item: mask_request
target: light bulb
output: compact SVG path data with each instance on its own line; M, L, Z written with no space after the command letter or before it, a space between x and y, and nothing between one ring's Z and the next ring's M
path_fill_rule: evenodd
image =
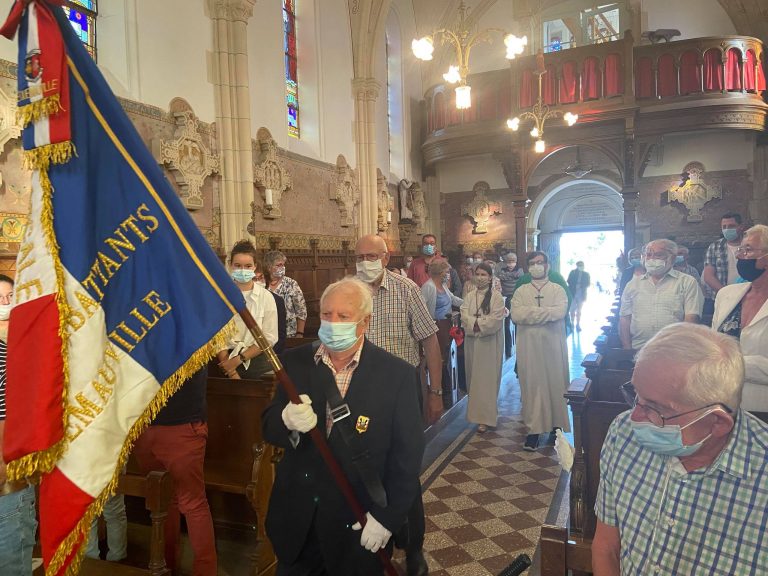
M421 60L427 61L432 60L433 56L434 46L431 37L427 36L416 40L415 38L412 42L412 51L415 57Z
M471 107L471 87L467 85L463 86L455 87L456 101L456 109L467 109Z
M545 151L546 147L545 143L542 139L538 139L535 144L535 145L534 149L536 153L542 153Z
M530 132L531 137L536 138L540 137L539 136L539 131L537 127L533 127Z
M578 115L568 112L566 113L565 113L563 117L566 122L568 126L572 126L576 123L578 119Z
M461 80L461 76L459 72L459 67L451 65L448 72L442 75L445 81L451 84L455 84Z
M527 36L519 38L512 34L509 34L504 37L504 42L506 46L506 59L514 59L518 55L522 54L527 44Z
M507 120L507 127L513 131L517 131L519 127L520 120L517 116L513 118Z

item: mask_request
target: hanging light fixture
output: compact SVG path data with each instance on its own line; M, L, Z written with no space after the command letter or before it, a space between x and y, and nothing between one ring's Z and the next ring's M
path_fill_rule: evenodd
M562 171L566 174L571 176L576 179L581 179L593 170L593 164L582 164L580 156L580 147L576 145L576 159L575 163L569 165Z
M453 29L443 28L435 30L429 35L412 41L412 53L421 60L428 61L433 59L434 45L435 38L439 38L442 44L451 43L455 48L457 64L449 66L449 71L442 75L445 81L452 84L458 84L455 89L456 99L456 108L461 109L471 108L471 88L466 81L469 74L469 58L472 47L482 41L490 42L492 34L497 33L502 35L506 49L505 57L510 60L523 53L527 44L527 37L519 38L499 28L488 28L473 34L467 21L467 5L461 0L458 10L458 20L456 25Z
M568 126L573 126L578 120L578 115L568 112L564 114L559 111L550 109L550 107L543 102L542 93L542 76L547 73L544 63L543 53L540 50L537 56L537 68L534 73L538 76L538 92L537 101L532 110L523 112L519 117L515 117L507 120L507 127L515 132L519 129L520 121L529 119L534 121L534 126L530 132L531 137L536 139L534 149L536 153L543 153L546 149L546 144L544 140L544 128L545 122L549 119L562 116Z

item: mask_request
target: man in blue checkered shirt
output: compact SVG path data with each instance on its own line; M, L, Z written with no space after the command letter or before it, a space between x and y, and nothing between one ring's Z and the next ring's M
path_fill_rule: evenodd
M618 416L607 434L600 457L600 481L595 508L598 520L592 547L593 575L768 575L768 425L739 408L744 376L743 359L736 340L700 325L683 323L666 326L639 351L632 381L622 386L622 392L633 409Z

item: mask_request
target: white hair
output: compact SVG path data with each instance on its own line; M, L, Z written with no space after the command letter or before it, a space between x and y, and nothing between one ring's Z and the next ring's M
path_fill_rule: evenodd
M651 241L643 247L645 252L653 245L660 246L664 250L668 252L673 255L676 255L678 246L674 241L667 239L661 238L663 239L656 239Z
M760 239L760 248L768 251L768 226L762 224L758 224L753 226L746 230L744 234L744 238L753 235ZM754 249L758 247L752 247Z
M687 368L685 382L679 394L679 400L693 406L705 406L711 404L723 404L736 411L740 405L745 371L743 357L737 340L704 326L690 323L675 323L662 329L641 348L636 357L636 363L652 360L665 362L670 365L677 364Z
M369 286L360 280L353 276L348 276L327 286L322 294L320 298L320 308L322 309L326 297L338 290L346 290L358 293L358 309L362 317L369 316L372 312L373 303L371 290Z

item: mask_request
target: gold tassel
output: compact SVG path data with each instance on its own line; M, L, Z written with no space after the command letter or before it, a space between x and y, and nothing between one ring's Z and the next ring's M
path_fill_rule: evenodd
M29 124L37 121L44 117L52 116L58 113L62 110L59 94L54 94L18 108L16 114L17 121L23 129Z
M235 329L234 321L230 320L210 341L198 350L162 384L158 392L131 428L124 442L112 477L100 494L89 506L85 513L75 527L65 538L55 552L46 570L46 576L56 576L79 541L80 545L66 571L67 576L78 576L92 520L100 515L107 500L115 494L121 472L128 459L135 442L165 405L169 399L189 377L199 370L219 351L226 348L227 343Z
M74 144L70 141L41 146L36 148L24 151L24 167L29 170L40 170L42 179L42 172L46 172L51 164L63 164L69 161L72 157L77 155Z

